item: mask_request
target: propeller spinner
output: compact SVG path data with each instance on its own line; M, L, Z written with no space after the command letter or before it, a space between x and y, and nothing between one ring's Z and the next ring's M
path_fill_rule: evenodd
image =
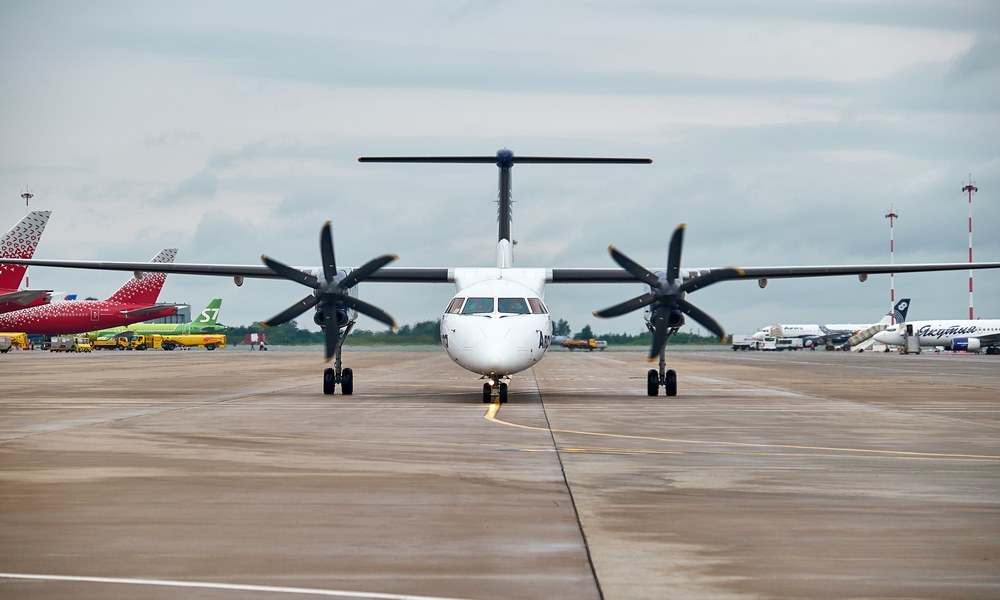
M621 315L653 304L652 320L653 338L649 359L654 360L665 347L670 328L670 314L674 308L689 316L714 334L725 340L725 333L721 325L711 317L683 298L685 294L718 282L743 276L741 270L733 268L713 270L703 275L680 282L680 263L685 225L681 224L675 229L670 242L666 272L664 277L659 277L611 246L609 250L614 261L637 279L651 286L651 291L621 303L593 313L597 317L607 318Z
M397 326L393 318L382 309L349 295L347 291L398 257L394 255L384 255L371 260L347 275L338 279L331 227L331 222L327 221L321 230L320 247L323 266L323 279L289 266L267 256L260 257L265 265L282 277L312 288L312 293L269 320L261 323L265 327L277 326L297 317L309 309L318 306L323 315L325 335L325 358L329 361L336 351L339 338L336 315L337 306L346 306L390 326L395 330Z

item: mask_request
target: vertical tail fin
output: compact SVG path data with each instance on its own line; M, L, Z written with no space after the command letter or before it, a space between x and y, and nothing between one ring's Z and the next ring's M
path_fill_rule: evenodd
M142 273L140 278L133 277L109 298L108 302L114 302L151 305L156 303L166 277L166 273ZM153 258L150 262L159 263L173 263L178 249L164 249Z
M901 323L905 322L910 302L910 298L903 298L893 307L893 317L896 323Z
M221 307L222 299L217 298L210 301L208 305L192 322L192 324L205 325L216 325Z
M0 257L7 258L18 258L31 259L50 216L52 211L31 211L16 225L0 238ZM0 288L15 290L20 286L27 267L22 265L0 265Z

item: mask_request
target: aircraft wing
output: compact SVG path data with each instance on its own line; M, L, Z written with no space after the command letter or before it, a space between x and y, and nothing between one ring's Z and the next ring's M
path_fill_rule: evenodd
M878 274L1000 268L1000 262L977 262L973 263L947 263L836 265L706 268L685 270L684 279L719 271L714 281L793 278L854 275L862 276ZM69 268L220 276L227 277L279 279L284 278L264 265L213 264L203 263L163 263L0 258L0 263ZM638 279L620 268L551 268L547 281L553 283L634 283ZM384 267L367 277L369 281L405 283L452 282L453 278L452 270L447 268ZM306 272L317 272L321 267L293 267Z
M99 270L146 272L250 278L284 279L265 265L213 264L201 263L166 263L68 260L0 258L0 263L9 264ZM424 268L384 267L368 277L369 281L395 282L399 283L432 282L451 282L453 279L448 268ZM322 269L318 267L292 267L305 272L315 272Z
M720 272L714 281L735 280L763 280L774 279L853 275L864 276L875 274L945 271L973 269L991 269L1000 268L1000 262L979 262L975 263L939 263L848 265L781 266L767 267L740 267L689 269L684 270L684 279L705 275L716 271ZM609 283L613 282L634 283L639 281L625 270L616 268L552 268L549 283Z
M0 304L7 303L25 306L49 295L53 290L19 290L0 294Z

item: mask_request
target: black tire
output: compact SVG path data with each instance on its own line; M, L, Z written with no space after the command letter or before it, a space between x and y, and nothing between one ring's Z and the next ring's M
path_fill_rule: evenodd
M487 403L491 402L491 391L492 393L491 387L488 383L484 383L483 388L483 395L482 402Z
M327 368L324 370L323 389L323 393L326 395L333 395L335 392L335 373L333 368Z
M205 345L206 350L211 351L215 349L216 348L215 344L211 344L211 343Z
M648 396L657 396L659 392L659 378L658 371L654 369L650 369L647 373L647 392Z
M353 371L349 368L345 368L342 370L341 385L342 393L345 395L353 395Z
M666 394L669 398L677 395L677 373L673 370L667 370L665 374L665 384Z
M500 404L505 404L508 400L508 384L501 382L499 385L499 400Z

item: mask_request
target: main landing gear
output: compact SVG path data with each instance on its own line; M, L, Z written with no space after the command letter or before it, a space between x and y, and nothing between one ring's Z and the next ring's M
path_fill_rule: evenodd
M499 403L504 404L508 402L508 382L501 381L493 385L488 382L483 384L483 403L491 403L495 395L499 399Z
M675 371L671 369L667 371L665 363L665 350L661 350L659 358L659 369L650 369L647 373L647 394L650 396L658 396L660 386L664 386L666 396L671 397L677 395L677 375Z
M323 380L323 392L327 395L333 395L337 384L341 384L341 390L344 395L353 395L353 372L351 368L342 368L342 359L341 361L342 348L347 335L353 327L353 323L351 323L343 334L338 336L336 347L334 354L334 368L325 368Z

